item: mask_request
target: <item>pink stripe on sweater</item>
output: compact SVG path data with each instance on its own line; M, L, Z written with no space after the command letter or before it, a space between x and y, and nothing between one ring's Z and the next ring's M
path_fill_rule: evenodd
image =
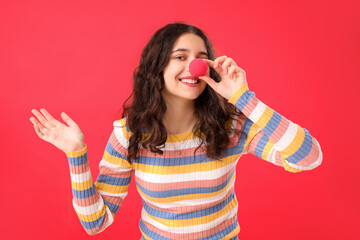
M104 175L120 178L126 178L131 177L132 171L133 170L127 171L117 171L110 169L109 168L105 166L100 166L99 169L101 174Z
M117 152L122 154L126 156L128 155L128 151L127 148L126 148L119 142L114 133L113 131L109 139L110 143L112 146Z
M75 197L73 197L75 204L82 207L89 206L94 204L99 201L99 197L101 196L97 193L97 189L96 192L93 196L92 196L88 198L80 199L79 199Z
M257 105L258 105L259 101L257 98L252 97L248 102L247 104L242 111L246 116L250 116L252 112L253 112Z
M90 171L89 165L87 161L86 163L85 163L81 165L75 166L69 165L70 171L73 174L80 174Z
M275 164L279 166L283 166L281 159L281 155L280 152L276 151L275 154Z
M250 153L255 155L255 150L258 143L261 138L264 134L263 132L260 132L256 134L251 141L248 148L248 153Z
M279 124L275 130L271 135L269 138L275 143L276 143L282 138L289 127L290 123L290 121L284 117L283 116Z
M315 162L319 159L320 155L319 148L316 142L316 141L312 136L312 147L308 155L297 163L297 165L302 166L306 166L310 165L310 164Z
M123 200L123 198L110 196L106 196L102 195L103 199L116 205L119 206L122 204Z

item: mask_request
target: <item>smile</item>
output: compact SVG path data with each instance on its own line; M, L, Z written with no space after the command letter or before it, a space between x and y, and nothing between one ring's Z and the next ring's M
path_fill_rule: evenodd
M179 80L183 83L196 84L200 81L199 80L191 79L181 79Z

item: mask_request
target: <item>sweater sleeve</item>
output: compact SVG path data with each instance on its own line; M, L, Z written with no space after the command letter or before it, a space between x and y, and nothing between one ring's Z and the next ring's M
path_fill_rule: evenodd
M284 169L290 172L298 172L306 170L310 170L318 166L322 163L322 154L320 146L316 139L310 135L309 131L290 121L257 99L254 93L249 90L246 82L237 91L228 101L244 113L251 125L247 138L248 144L247 152L255 155L260 158L268 161L276 165L284 167Z
M67 156L69 163L73 196L73 206L79 218L81 223L85 230L89 235L93 235L102 231L112 223L115 215L128 192L128 188L133 170L132 166L126 161L127 151L127 141L124 136L125 128L121 128L120 120L114 122L114 129L111 134L102 158L99 165L99 174L95 183L93 183L87 155L87 146L85 145L84 149L74 152L64 152Z

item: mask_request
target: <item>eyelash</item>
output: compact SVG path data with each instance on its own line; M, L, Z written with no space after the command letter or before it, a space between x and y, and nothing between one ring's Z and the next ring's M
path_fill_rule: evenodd
M182 60L184 59L179 59L179 57L184 58L184 56L176 56L175 59Z
M180 55L181 56L175 56L175 59L182 60L184 60L185 57ZM203 57L202 57L201 59L207 59ZM179 59L179 57L183 58L184 59Z

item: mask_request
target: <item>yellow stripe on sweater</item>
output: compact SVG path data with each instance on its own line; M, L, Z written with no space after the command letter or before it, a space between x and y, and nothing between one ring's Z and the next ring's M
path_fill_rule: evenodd
M239 223L236 228L229 234L225 237L218 240L227 240L232 238L239 234L240 230L240 228Z
M270 120L274 113L274 110L266 106L265 110L264 111L261 116L256 123L261 129L264 129Z
M106 151L105 150L103 157L104 160L112 164L126 167L127 168L132 168L133 166L126 160L122 158L114 156L110 154Z
M302 129L299 125L295 125L297 126L297 132L295 137L291 143L290 143L288 147L287 147L282 151L281 152L284 157L285 158L290 156L297 152L298 150L302 145L305 139L305 132L303 128Z
M93 185L93 182L91 177L89 180L82 182L75 182L71 181L72 188L75 190L81 191L90 189Z
M293 168L287 164L287 162L282 158L281 157L281 161L283 165L285 170L291 172L295 173L303 171L303 170L298 169L294 168Z
M147 215L155 221L163 224L169 227L184 227L208 223L212 221L217 219L226 214L234 208L237 204L237 202L235 198L231 201L220 211L215 212L209 215L196 218L187 219L173 220L165 219L157 217L147 214Z
M274 146L274 143L273 142L269 140L265 146L262 153L262 157L261 158L265 160L268 160L269 156L269 154L271 150Z
M87 145L85 144L84 148L82 150L76 151L64 151L64 153L65 153L67 157L76 158L74 157L79 157L83 155L87 152Z
M247 89L248 91L248 84L246 83L244 83L235 93L228 101L228 102L233 104L234 106L235 104L240 97L246 92Z
M82 221L87 222L92 222L97 220L102 217L105 213L106 212L105 209L105 205L102 209L94 213L87 215L82 214L75 210L78 216Z

